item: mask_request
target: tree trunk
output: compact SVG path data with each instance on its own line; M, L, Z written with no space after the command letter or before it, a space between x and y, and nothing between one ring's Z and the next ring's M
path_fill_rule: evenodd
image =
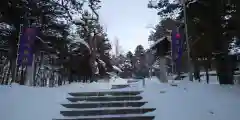
M90 61L91 67L92 71L91 69L92 73L91 77L94 81L95 79L96 67L98 66L95 66L96 56L96 36L94 35L95 36L91 36L90 39L90 46L92 50Z
M35 86L36 86L36 78L35 80L36 76L37 68L37 64L36 60L38 56L36 55L38 54L35 54L35 58L33 62L36 62L34 63L33 76L32 85Z
M73 73L72 75L70 71L68 77L69 83L70 85L73 81Z
M10 54L9 52L10 56L9 54L10 58L10 62L12 77L11 84L13 81L14 83L16 79L17 69L16 70L17 64L16 62L17 58L17 48L18 50L17 46L18 48L17 42L18 44L17 40L18 42L18 33L17 35L12 37L14 38L9 41L11 41L10 46ZM17 28L17 31L20 31L20 28Z
M211 67L211 61L212 57L208 57L204 66L205 66L206 79L207 83L208 85L209 83L209 70Z
M231 57L230 56L226 54L224 55L218 54L216 57L216 64L217 74L219 78L219 83L222 84L234 84L233 80L233 76L232 65L230 65L231 61Z
M211 10L212 22L212 37L215 53L216 51L216 66L217 74L219 78L219 83L222 84L233 84L233 75L232 70L230 65L229 67L231 57L228 54L228 40L230 39L232 39L227 36L226 36L222 34L226 31L222 28L222 17L221 19L222 13L222 9L224 5L223 2L224 1L212 0L210 3L212 11Z
M4 67L3 68L3 75L1 83L2 85L5 84L5 80L8 73L9 72L11 71L8 71L9 69L6 68L7 70L7 73L4 69ZM8 63L7 63L3 66L8 66L7 65Z
M25 74L23 66L20 72L20 85L24 85L25 81L24 72Z
M194 62L193 60L194 70L194 79L199 81L200 83L200 71L199 64L198 60L194 59L193 58Z
M62 76L60 75L58 75L58 86L61 86L63 84L63 80L64 81Z
M209 83L209 74L208 67L204 67L205 69L206 79L208 85Z
M54 85L55 81L53 80L55 80L54 77L54 72L52 72L49 77L50 77L49 80L49 87L54 87Z
M7 85L9 82L10 75L11 71L11 63L8 69L6 75L7 73L5 83L3 84Z

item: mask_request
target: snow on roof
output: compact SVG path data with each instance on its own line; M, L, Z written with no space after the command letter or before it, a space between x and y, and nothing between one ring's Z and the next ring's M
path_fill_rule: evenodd
M115 70L119 72L122 72L122 70L118 67L114 65L113 68Z
M150 50L151 49L157 45L159 43L165 39L167 37L163 37L159 39L154 43L150 46Z

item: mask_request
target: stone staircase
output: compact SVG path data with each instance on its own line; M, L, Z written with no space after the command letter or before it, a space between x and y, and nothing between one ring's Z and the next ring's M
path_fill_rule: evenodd
M70 93L68 94L72 96L67 98L71 103L61 105L68 109L59 112L64 116L64 117L60 119L53 119L56 120L153 120L155 116L147 115L145 113L154 111L156 109L154 108L143 108L142 106L147 103L146 101L142 101L142 96L140 95L142 91L108 91L104 92L84 92Z

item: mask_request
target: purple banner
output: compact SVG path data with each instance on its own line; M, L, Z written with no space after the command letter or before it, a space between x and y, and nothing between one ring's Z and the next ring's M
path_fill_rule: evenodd
M172 59L175 61L176 69L179 69L180 67L182 54L183 52L183 41L181 37L180 33L176 32L176 31L175 29L172 33L172 55L173 55Z
M17 61L18 65L22 65L31 66L33 61L33 48L34 42L36 38L36 29L34 28L27 28L23 29L23 32L21 36L20 37L19 47L18 54L18 59Z
M180 69L181 65L181 61L183 50L183 39L180 39L178 40L179 42L178 46L177 44L178 48L178 56L176 60L176 68L179 69Z

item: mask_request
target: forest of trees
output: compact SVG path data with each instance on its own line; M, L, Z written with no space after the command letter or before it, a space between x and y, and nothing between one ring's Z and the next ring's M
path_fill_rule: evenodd
M105 77L109 71L113 70L110 54L111 47L107 35L99 21L98 11L101 7L101 1L99 0L7 0L2 0L0 6L0 53L1 57L0 64L0 84L9 84L14 81L21 84L25 84L26 66L17 66L16 62L18 50L18 46L19 38L22 33L22 29L28 27L33 27L37 29L38 34L34 44L33 51L36 59L35 64L35 80L33 84L42 86L46 85L45 78L55 79L56 73L59 78L57 82L60 85L67 81L72 82L79 79L89 79L93 80L99 77ZM234 41L235 46L239 46L240 20L240 0L188 0L186 3L187 23L189 39L191 61L194 69L194 73L199 73L202 66L207 71L211 68L216 69L220 84L233 84L233 79L234 69L236 62L235 56L228 54ZM151 0L147 7L152 9L156 9L161 20L155 27L155 31L149 36L149 41L156 41L160 38L169 34L168 30L174 29L177 26L184 35L184 22L183 5L177 0L172 2L172 0L157 0L155 5ZM133 76L128 74L143 76L147 75L149 61L147 56L150 50L145 50L140 44L136 49L134 53L128 51L127 55L120 55L117 65L126 71L130 71L126 76ZM46 77L40 71L50 71ZM185 61L186 52L182 57Z
M40 39L35 40L34 49L34 53L36 57L36 71L35 79L39 79L43 76L37 74L42 69L47 71L49 67L43 66L43 62L47 60L49 66L57 68L51 71L51 77L58 73L58 85L64 84L61 82L67 81L71 82L77 79L88 79L99 76L105 76L107 71L112 71L112 66L110 62L110 56L109 52L111 48L107 35L99 22L99 18L98 11L101 7L101 0L43 0L45 1L37 0L2 0L0 6L0 36L1 70L0 69L1 75L0 84L9 84L12 82L16 82L22 84L26 82L24 78L24 71L26 66L17 67L19 68L15 72L18 47L19 37L23 27L35 27L38 31L38 38ZM41 81L40 85L43 86L47 84ZM33 85L39 85L36 80L35 80ZM17 74L15 79L14 74Z
M204 67L206 71L214 64L216 70L218 75L220 84L233 84L233 74L236 61L235 56L229 54L230 48L231 50L231 45L234 41L237 47L239 45L240 41L233 38L239 38L240 26L239 28L240 20L240 0L189 0L185 3L186 7L186 20L189 38L191 61L194 67L195 73L200 72L199 67L200 65ZM172 27L181 26L184 28L184 19L183 4L181 1L177 1L171 2L171 0L158 0L154 4L151 0L147 6L152 9L156 9L160 18L163 19L159 23L155 28L156 31L152 33L149 37L149 41L155 41L163 36L169 34L166 29L172 29ZM199 64L199 59L204 60L203 64Z
M127 78L133 78L131 77L137 78L141 78L148 77L149 75L149 66L151 66L149 62L152 61L148 59L149 57L148 55L150 54L148 49L143 49L145 48L141 45L138 45L135 49L134 53L133 53L130 51L129 51L125 54L122 53L114 59L112 60L115 61L114 65L115 65L121 69L122 71L122 73L120 73L120 77Z

